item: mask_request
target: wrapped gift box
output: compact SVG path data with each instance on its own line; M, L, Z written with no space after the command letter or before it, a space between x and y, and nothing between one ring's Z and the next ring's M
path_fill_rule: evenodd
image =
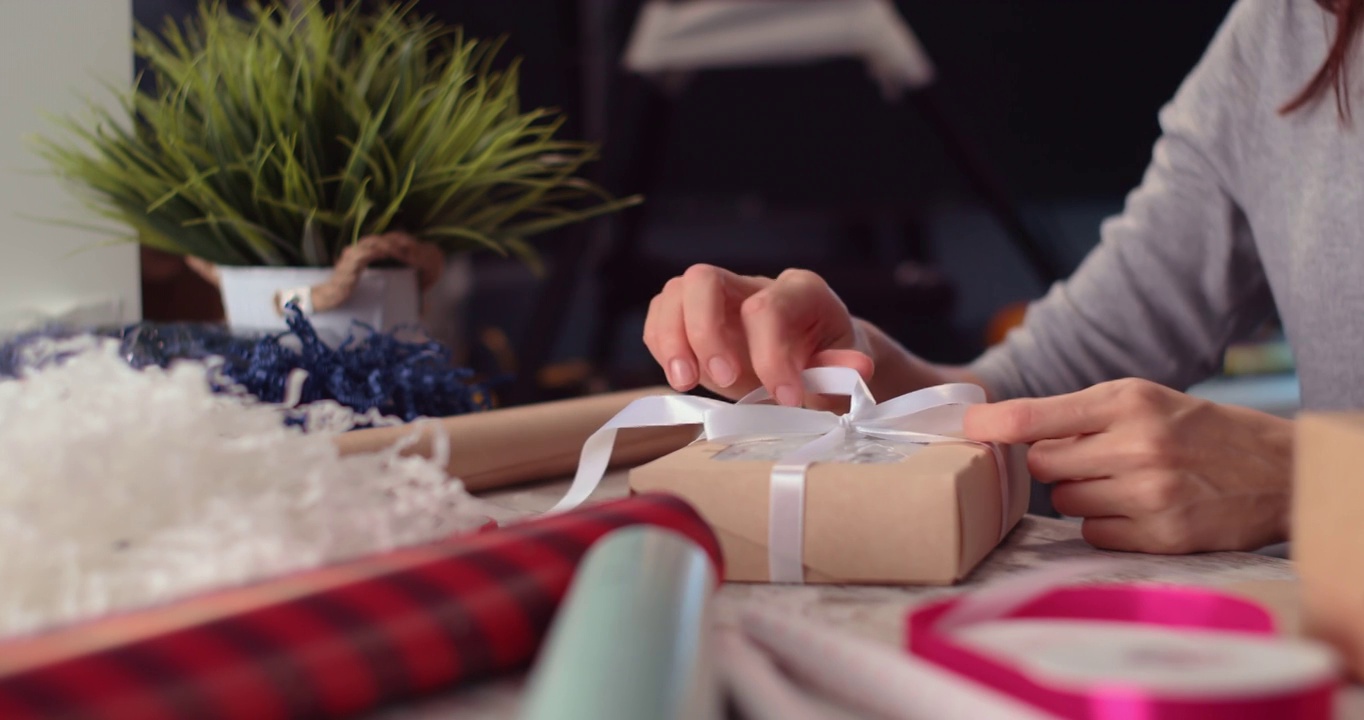
M708 398L678 395L638 397L584 441L577 471L568 492L549 512L575 509L591 497L610 464L619 433L630 429L699 426L698 442L632 470L628 479L633 492L666 492L686 499L717 532L726 560L726 580L783 583L950 584L963 578L1008 534L1027 510L1029 483L1023 449L969 441L961 433L968 406L987 401L981 387L959 383L925 388L878 403L857 371L844 367L817 367L802 372L807 397L848 398L845 412L772 405L767 389L759 388L733 404Z
M1301 580L1302 620L1304 632L1332 643L1342 654L1357 680L1364 680L1364 560L1364 527L1359 520L1364 508L1364 477L1358 453L1364 446L1364 414L1305 414L1297 420L1295 444L1294 505L1292 516L1291 552Z
M862 437L847 440L832 461L815 462L806 472L802 546L805 583L947 585L963 579L997 545L1027 511L1029 483L1023 447L1000 448L1009 470L1002 482L994 452L987 446L965 443L917 444ZM714 529L721 543L728 581L769 582L769 495L774 458L790 441L758 438L735 443L705 442L694 444L632 470L628 481L633 492L668 492L686 499Z

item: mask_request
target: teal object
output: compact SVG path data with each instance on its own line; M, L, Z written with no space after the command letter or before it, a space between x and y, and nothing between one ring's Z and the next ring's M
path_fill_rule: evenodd
M708 651L710 601L716 585L716 571L705 551L678 533L652 526L633 526L604 535L585 556L531 672L520 717L526 720L686 720L722 717L722 698Z

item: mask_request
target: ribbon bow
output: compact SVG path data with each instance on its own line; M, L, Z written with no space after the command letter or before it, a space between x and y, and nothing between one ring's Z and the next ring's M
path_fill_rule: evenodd
M758 436L814 436L811 440L781 457L772 467L769 497L769 576L773 583L802 583L804 578L803 555L804 492L807 467L826 458L848 438L860 436L925 444L950 442L978 444L992 449L998 467L1002 497L1001 538L1008 530L1010 499L1006 463L998 446L966 440L959 435L966 406L986 402L984 390L971 384L948 384L923 389L877 404L859 374L851 368L828 367L807 369L801 376L807 393L850 397L850 411L843 415L811 409L759 404L772 396L764 389L758 389L733 404L684 394L638 398L589 437L583 447L577 472L567 494L549 512L569 510L585 502L606 474L618 429L701 424L700 440L721 441Z

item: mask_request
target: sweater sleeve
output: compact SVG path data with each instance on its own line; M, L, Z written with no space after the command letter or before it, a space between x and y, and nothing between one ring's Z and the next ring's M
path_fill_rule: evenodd
M1141 185L1128 196L1123 212L1102 224L1100 242L1074 273L1029 307L1022 325L970 366L997 398L1052 395L1075 391L1099 382L1126 377L1141 377L1182 390L1217 371L1227 345L1251 331L1272 313L1273 301L1245 214L1238 203L1235 177L1257 118L1256 43L1271 15L1272 0L1240 0L1225 20L1202 59L1159 115L1161 133Z

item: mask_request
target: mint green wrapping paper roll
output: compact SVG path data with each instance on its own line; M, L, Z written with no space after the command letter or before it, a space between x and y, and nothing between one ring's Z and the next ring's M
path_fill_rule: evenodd
M610 532L596 543L582 562L530 675L521 715L524 720L685 720L722 718L723 701L708 649L710 603L717 581L717 570L704 550L678 533L659 528L633 527Z

